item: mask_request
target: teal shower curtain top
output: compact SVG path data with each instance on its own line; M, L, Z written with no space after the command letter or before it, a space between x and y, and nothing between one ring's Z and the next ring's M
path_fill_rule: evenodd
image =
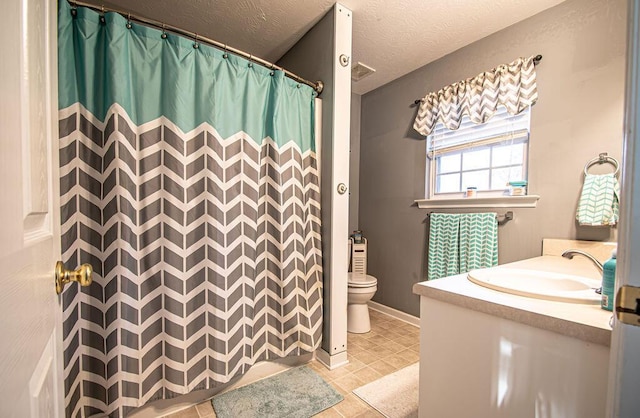
M280 146L294 140L302 151L315 150L313 123L315 91L310 87L287 78L283 71L269 69L240 57L201 43L194 49L195 40L168 33L164 36L161 30L138 24L127 25L127 19L116 13L104 13L104 23L100 22L101 14L85 7L77 8L73 17L68 1L62 0L59 4L58 22L59 54L59 108L63 109L78 102L103 122L110 107L117 103L123 107L137 126L164 116L186 133L204 123L214 126L222 137L228 137L240 131L247 133L257 144L269 136Z

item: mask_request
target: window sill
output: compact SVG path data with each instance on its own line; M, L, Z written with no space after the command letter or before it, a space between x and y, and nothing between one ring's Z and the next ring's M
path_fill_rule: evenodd
M465 198L443 199L421 199L413 201L422 209L440 209L463 208L535 208L540 197L537 195L527 195L525 196L508 196L486 197Z

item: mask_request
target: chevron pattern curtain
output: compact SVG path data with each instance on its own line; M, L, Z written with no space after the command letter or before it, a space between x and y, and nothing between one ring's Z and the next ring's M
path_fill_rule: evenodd
M491 71L484 72L475 77L454 83L435 92L428 93L421 101L414 123L414 129L422 135L429 136L439 120L449 129L454 130L458 129L465 114L476 124L484 123L495 114L498 105L503 105L511 115L516 115L537 101L536 73L533 57L528 58L519 58L511 63L499 66Z
M63 0L59 6L59 114L63 259L70 267L88 262L95 268L94 283L88 287L67 286L62 296L66 416L126 416L133 409L150 402L220 385L246 372L255 362L312 352L320 345L322 304L319 176L313 133L314 91L272 71L206 46L141 25L129 25L124 17L110 12L103 16L85 8L73 9Z

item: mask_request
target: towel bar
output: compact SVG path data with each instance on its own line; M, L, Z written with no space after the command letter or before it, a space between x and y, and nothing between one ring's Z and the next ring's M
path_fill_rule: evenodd
M506 213L502 214L497 214L498 222L499 225L502 225L509 221L514 219L514 213L511 211L507 211ZM429 216L433 213L442 213L440 212L430 212L426 215Z
M619 173L619 163L615 158L611 157L606 153L600 153L599 156L594 158L587 163L584 168L584 174L587 175L588 173L588 169L592 166L596 164L602 164L607 163L612 164L615 168L614 175L617 177Z
M500 225L502 225L508 222L509 221L514 219L514 215L512 211L508 211L503 215L498 215L498 223ZM504 219L500 220L499 218L501 217Z

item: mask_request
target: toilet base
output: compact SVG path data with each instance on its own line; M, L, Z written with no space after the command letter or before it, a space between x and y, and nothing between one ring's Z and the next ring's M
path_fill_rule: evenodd
M368 333L371 329L368 306L367 302L362 304L348 304L347 309L347 331L351 333Z

